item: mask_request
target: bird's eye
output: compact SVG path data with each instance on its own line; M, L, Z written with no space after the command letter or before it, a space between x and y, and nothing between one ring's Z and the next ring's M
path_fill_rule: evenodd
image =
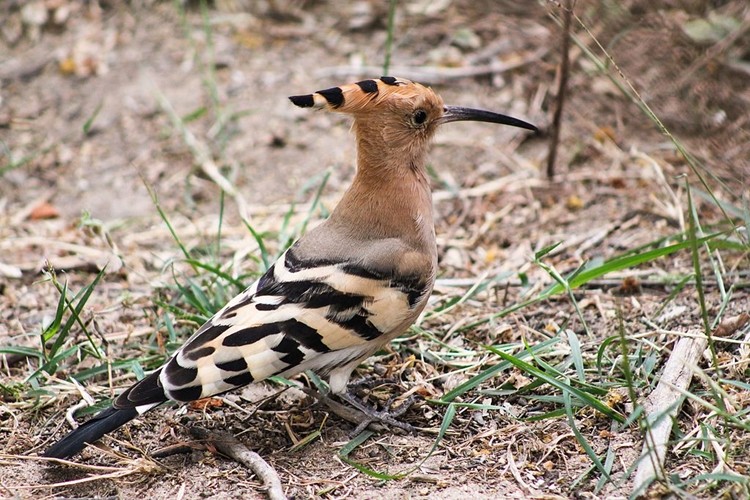
M424 124L426 122L427 118L427 112L422 109L417 109L413 114L412 116L412 120L415 125L420 126Z

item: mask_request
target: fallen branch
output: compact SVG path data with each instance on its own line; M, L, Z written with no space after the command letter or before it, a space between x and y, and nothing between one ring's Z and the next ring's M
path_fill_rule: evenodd
M643 495L651 483L658 478L664 478L663 465L666 457L667 445L673 424L673 418L679 413L682 403L681 398L691 382L693 370L707 345L707 338L703 335L694 337L683 337L678 341L669 358L656 388L648 397L644 403L647 424L642 453L638 459L640 463L636 472L633 487L633 496Z
M673 420L680 410L682 402L681 397L686 392L692 378L694 368L698 363L698 359L707 347L707 338L704 334L697 332L690 337L682 337L675 346L656 387L643 404L646 411L647 427L643 450L639 458L640 462L635 476L632 496L644 495L648 487L655 479L665 477L663 466L667 449L667 443L671 432ZM712 332L713 337L729 337L750 322L750 314L744 312L737 316L725 318ZM720 463L721 473L726 464Z
M199 427L190 427L190 434L214 447L217 451L243 465L252 471L262 482L267 491L270 500L281 500L285 499L280 479L274 468L270 465L258 454L250 450L230 433L219 431L212 431Z
M151 453L150 454L151 458L155 459L168 457L174 455L191 453L198 448L189 444L185 443L178 443L158 449Z

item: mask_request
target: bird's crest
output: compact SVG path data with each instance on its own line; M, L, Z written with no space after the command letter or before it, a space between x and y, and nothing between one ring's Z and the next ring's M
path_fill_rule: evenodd
M405 100L412 102L416 99L421 98L442 105L442 100L430 88L409 80L388 76L383 76L378 79L370 79L317 91L311 94L292 96L288 97L297 107L323 109L354 114L374 111L388 101Z

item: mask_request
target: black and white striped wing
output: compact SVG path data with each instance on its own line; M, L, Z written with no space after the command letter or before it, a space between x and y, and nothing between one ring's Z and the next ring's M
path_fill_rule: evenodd
M278 374L289 376L309 368L325 374L344 363L358 360L372 352L374 343L411 323L419 312L417 305L428 290L429 284L415 277L395 278L347 263L299 261L291 248L254 284L235 298L197 331L165 365L151 384L143 384L142 390L155 390L154 381L168 398L179 401L189 401L218 394ZM118 408L148 403L148 394L139 394L139 383L116 400Z

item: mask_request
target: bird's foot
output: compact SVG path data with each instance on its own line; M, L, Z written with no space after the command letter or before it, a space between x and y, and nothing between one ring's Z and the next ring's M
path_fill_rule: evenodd
M348 392L338 395L340 399L349 404L343 404L335 400L330 392L323 393L311 388L303 388L303 391L325 405L336 415L356 425L355 429L350 434L355 436L361 433L364 429L369 428L379 433L386 429L386 425L398 428L410 433L416 433L416 428L405 422L398 420L406 411L422 398L414 393L398 404L396 408L392 407L399 396L391 396L383 406L384 410L379 410L367 403L361 398L353 393L351 389L361 387L365 385L373 386L384 382L383 378L369 377L364 382L351 384Z
M347 392L339 395L339 397L361 412L364 418L358 424L356 428L352 431L351 435L355 436L359 434L371 424L377 422L401 429L409 433L415 433L416 429L411 425L405 422L398 420L420 397L415 394L411 395L394 409L392 406L396 398L392 397L388 400L383 410L378 410L368 404L351 392Z

